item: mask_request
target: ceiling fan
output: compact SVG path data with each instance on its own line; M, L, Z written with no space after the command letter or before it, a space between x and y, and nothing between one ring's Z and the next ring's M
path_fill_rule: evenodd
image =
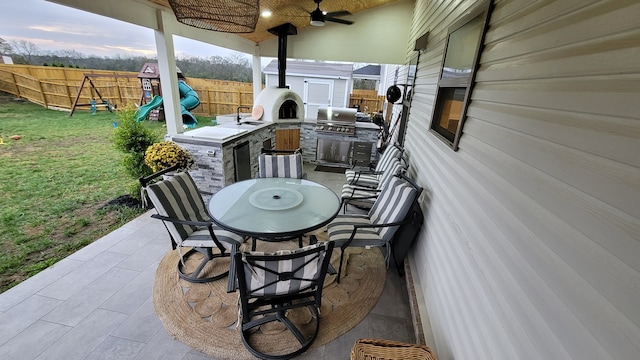
M355 23L352 21L335 18L339 16L346 16L352 14L348 11L341 11L325 13L319 7L322 0L312 0L317 4L317 8L310 13L310 25L315 26L324 26L326 21L328 21L348 25Z

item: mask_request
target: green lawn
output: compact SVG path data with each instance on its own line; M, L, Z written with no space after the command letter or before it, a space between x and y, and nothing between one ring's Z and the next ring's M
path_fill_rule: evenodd
M114 128L113 124L118 121L117 114L102 111L93 116L87 111L76 111L71 118L66 112L45 109L40 106L26 102L2 101L0 105L0 136L3 142L0 147L0 292L4 291L120 226L142 213L142 209L134 209L124 206L106 205L110 201L127 194L127 184L136 180L127 178L120 166L121 154L114 149L110 139ZM163 123L145 122L164 134ZM21 135L20 140L9 139L13 135Z

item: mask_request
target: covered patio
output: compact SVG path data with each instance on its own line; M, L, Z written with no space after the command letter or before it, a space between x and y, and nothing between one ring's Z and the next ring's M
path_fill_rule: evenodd
M398 70L386 80L395 83L407 78L408 64L415 65L415 82L407 105L393 107L392 117L407 120L401 134L410 166L408 173L425 191L420 205L425 215L423 227L408 257L419 316L413 318L421 329L432 329L433 341L425 339L441 359L640 359L640 194L640 115L637 104L640 96L640 2L624 0L462 0L324 1L323 5L334 4L333 12L348 3L372 5L354 12L355 25L303 29L289 40L288 58L395 64ZM277 39L201 31L178 23L164 0L138 1L102 1L54 0L58 3L151 28L155 31L164 94L173 94L166 107L169 135L182 132L179 113L177 78L170 76L175 68L171 36L180 35L254 55L254 97L259 91L259 58L277 56ZM82 277L63 280L67 287L47 290L49 270L33 280L35 289L22 286L0 297L0 325L5 347L22 343L25 350L47 345L56 326L46 321L33 328L24 327L22 318L33 317L30 325L54 309L69 288L82 284ZM489 17L479 22L480 36L475 42L472 69L447 68L448 43L458 29L474 24L479 9ZM48 346L42 357L58 358L66 346L84 346L85 327L67 332L75 341ZM325 357L345 356L354 339L349 335L324 348ZM356 329L370 336L389 337L371 330L380 323L369 319ZM130 326L156 322L147 307ZM133 254L129 242L114 245L120 238L97 242ZM128 256L104 250L110 264L122 262ZM450 99L465 103L459 108L444 112L443 107ZM177 344L159 337L148 350ZM148 285L152 275L151 262L139 272ZM69 271L88 259L62 261ZM182 358L198 357L183 348ZM294 1L264 1L260 3L290 4ZM116 320L104 315L94 323ZM456 95L456 84L464 94Z
M156 211L152 210L91 244L53 266L0 295L0 359L212 359L206 355L173 338L165 329L154 311L152 292L158 264L171 247L168 233L159 221L149 216ZM412 314L405 280L391 267L388 271L384 289L374 308L360 324L335 340L306 352L301 358L312 359L347 359L356 339L374 337L413 343L415 339ZM344 174L315 172L310 165L307 170L309 178L339 191L344 181ZM238 333L237 340L240 349L242 344Z

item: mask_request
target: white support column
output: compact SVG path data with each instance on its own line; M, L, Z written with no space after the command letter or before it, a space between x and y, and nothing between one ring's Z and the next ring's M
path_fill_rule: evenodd
M157 10L158 26L158 30L154 31L156 44L164 111L168 135L174 135L184 132L183 126L178 85L177 70L173 40L173 35L172 26L173 22L172 15L162 10Z
M259 55L259 49L257 45L252 58L253 60L252 68L253 72L252 80L253 82L253 97L254 105L256 99L258 95L262 90L262 80L261 73L262 75L261 66L261 58Z

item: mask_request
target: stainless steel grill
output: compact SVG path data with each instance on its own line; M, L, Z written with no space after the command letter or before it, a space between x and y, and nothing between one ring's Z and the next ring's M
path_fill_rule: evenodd
M323 107L319 107L315 131L323 133L328 133L348 135L352 136L355 135L355 128L357 109L351 108Z

